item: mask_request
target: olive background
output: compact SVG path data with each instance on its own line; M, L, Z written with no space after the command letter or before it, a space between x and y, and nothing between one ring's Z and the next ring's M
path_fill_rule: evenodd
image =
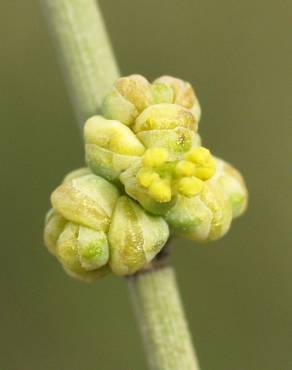
M228 160L241 170L246 179L250 194L249 209L245 216L235 221L228 235L218 242L202 246L189 241L177 240L172 257L202 370L292 370L292 297L291 192L292 84L291 1L251 0L241 1L187 0L133 1L101 0L101 5L119 64L123 74L140 73L152 79L163 74L169 74L188 80L195 86L203 111L200 129L204 142L215 154ZM44 215L49 206L49 194L60 182L64 174L83 165L82 139L75 120L51 42L37 0L6 0L0 2L0 175L1 202L0 291L0 369L7 370L146 370L146 362L124 280L111 276L88 286L66 276L59 264L43 247L42 232Z

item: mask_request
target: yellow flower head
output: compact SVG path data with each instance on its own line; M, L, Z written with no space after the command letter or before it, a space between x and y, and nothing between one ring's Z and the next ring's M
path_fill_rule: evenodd
M180 160L172 160L167 149L158 147L147 149L142 158L142 166L137 173L138 184L147 190L149 196L157 202L162 203L170 202L172 198L179 194L189 197L195 196L202 191L205 181L211 178L215 172L215 163L211 156L209 150L203 147L197 147L184 154ZM122 181L127 185L127 178L122 175Z

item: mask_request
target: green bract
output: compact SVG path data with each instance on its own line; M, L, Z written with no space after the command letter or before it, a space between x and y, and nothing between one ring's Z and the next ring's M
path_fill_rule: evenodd
M143 77L138 74L118 79L106 97L101 108L101 115L92 117L85 123L84 132L87 167L71 172L53 193L51 199L52 208L46 216L44 239L49 251L55 255L69 274L86 281L91 281L111 271L119 275L132 275L155 258L169 238L169 229L173 234L200 242L215 240L223 236L229 229L232 219L241 215L247 207L247 191L242 177L239 172L222 160L212 156L209 150L201 146L201 139L197 132L201 111L199 103L190 84L181 80L168 76L160 77L151 84Z

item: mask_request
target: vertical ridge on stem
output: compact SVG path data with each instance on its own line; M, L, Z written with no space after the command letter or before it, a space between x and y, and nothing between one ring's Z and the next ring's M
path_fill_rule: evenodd
M127 278L130 293L148 356L149 365L151 370L200 370L193 347L181 301L179 294L174 270L170 267L161 267L156 269L150 270Z
M114 82L119 76L119 72L98 4L95 0L40 0L43 8L43 12L49 24L52 36L54 40L73 104L81 128L86 119L96 113L106 92L110 90Z

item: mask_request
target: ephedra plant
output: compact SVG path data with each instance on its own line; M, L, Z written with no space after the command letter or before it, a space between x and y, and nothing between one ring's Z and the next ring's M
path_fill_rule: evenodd
M199 366L191 340L178 291L173 267L169 266L167 250L170 238L177 237L189 239L195 242L208 242L222 237L229 229L232 220L243 213L247 204L247 191L242 177L239 172L226 162L214 156L202 143L198 131L201 112L200 105L193 88L189 83L170 76L162 76L151 82L141 75L135 74L120 78L98 6L94 0L41 0L54 39L77 117L84 134L85 150L84 168L73 170L51 194L51 208L46 217L44 236L45 243L50 252L60 261L65 271L71 276L86 282L92 282L111 273L124 277L128 285L145 345L150 370L198 370Z

